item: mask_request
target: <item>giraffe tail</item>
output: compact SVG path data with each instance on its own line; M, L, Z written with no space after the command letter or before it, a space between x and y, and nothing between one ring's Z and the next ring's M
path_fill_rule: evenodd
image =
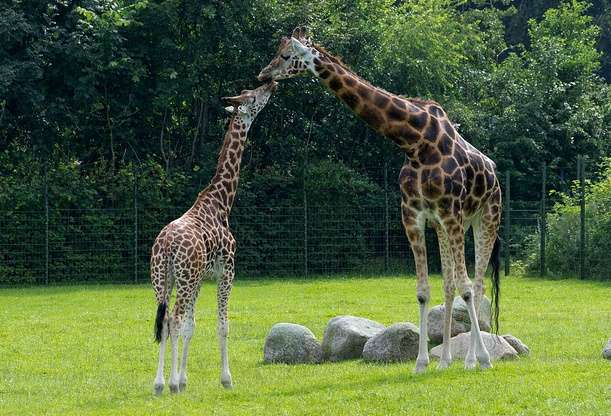
M163 238L161 250L163 251L163 257L162 258L163 266L160 271L156 272L162 274L161 279L163 283L163 286L157 294L156 292L158 305L154 327L154 336L157 343L161 342L168 307L169 299L172 288L172 268L171 255L169 247L168 235L166 233ZM173 232L173 225L171 222L168 226L168 232Z
M158 304L154 331L155 329L155 341L160 344L162 336L164 321L165 317L167 308L167 302L164 300L162 303Z
M499 308L500 288L500 271L501 249L502 243L501 239L497 236L493 248L491 256L492 273L491 278L492 282L491 293L491 301L493 306L492 311L492 328L494 333L498 335L499 327L499 316L500 312Z

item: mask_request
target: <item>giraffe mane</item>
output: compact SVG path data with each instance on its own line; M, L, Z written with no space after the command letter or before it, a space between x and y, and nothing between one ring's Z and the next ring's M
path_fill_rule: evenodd
M344 69L351 71L349 72L354 72L353 70L338 57L332 54L325 48L321 45L313 42L312 46L327 57L333 62L339 65Z
M420 105L435 105L441 107L441 106L437 101L429 99L425 99L418 97L409 97L402 95L400 95L400 97Z
M381 90L391 95L407 100L416 104L417 105L434 105L438 106L442 108L440 104L433 100L428 99L424 99L417 97L408 97L404 95L395 94L388 91L382 88L376 86L367 80L359 76L362 82L371 87L376 89ZM317 50L323 54L330 60L334 63L340 66L345 70L356 75L357 75L351 68L338 57L329 52L326 48L321 45L316 43L312 43L312 47L313 47Z
M380 90L385 92L390 95L396 96L398 94L394 94L380 87L377 87L367 80L361 77L338 57L332 54L325 48L319 44L313 43L312 46L317 50L323 54L334 63L338 65L343 69L357 77L366 85L374 89Z

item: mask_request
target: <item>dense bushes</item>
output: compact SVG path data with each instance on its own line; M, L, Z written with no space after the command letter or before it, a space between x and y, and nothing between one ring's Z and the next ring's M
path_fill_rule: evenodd
M298 24L307 23L314 38L374 84L400 94L435 99L442 104L465 138L496 161L500 173L511 173L513 199L538 199L538 167L545 161L549 167L574 171L577 153L596 161L610 152L611 94L608 83L608 10L603 1L549 0L538 2L503 0L400 2L384 0L318 2L159 0L97 0L42 2L31 0L9 0L0 10L0 211L0 274L21 279L37 279L44 265L46 240L43 190L48 186L51 262L58 275L103 278L135 268L135 275L146 275L147 248L161 226L186 209L211 177L227 120L220 98L257 85L256 74L269 60L282 37ZM245 154L240 188L232 221L242 240L240 261L257 264L263 274L270 270L259 265L298 264L316 270L345 270L381 261L388 235L402 265L410 257L398 216L397 172L405 153L375 134L313 78L281 81L281 87L253 126ZM133 264L134 215L138 206L139 263ZM382 165L389 165L388 194L383 193ZM389 225L381 226L389 198ZM313 263L305 263L305 249L309 249ZM431 254L437 243L430 239Z
M585 260L586 276L605 279L611 279L611 159L607 159L600 180L593 182L588 182L585 198L586 214L586 241ZM577 275L580 259L579 255L580 237L580 208L578 184L574 183L572 193L560 195L561 201L555 205L552 212L548 217L546 240L546 265L550 274L560 276ZM538 269L539 263L537 248L539 236L535 235L532 240L529 263L530 269Z
M0 205L2 240L0 255L0 283L43 281L46 271L46 241L45 188L47 193L49 213L49 261L49 281L125 281L147 279L150 246L163 225L180 215L191 206L200 190L207 185L212 172L195 171L189 176L177 171L168 174L165 169L151 161L139 165L127 164L118 170L111 181L101 173L109 167L101 161L86 167L56 150L47 165L20 148L12 147L0 155L5 175L0 175ZM307 266L308 273L347 272L375 263L376 270L383 270L384 252L381 248L385 233L385 189L368 177L342 164L329 161L313 161L305 167L296 164L293 169L282 171L275 167L262 171L244 167L237 199L230 219L238 242L237 270L241 276L264 275L303 275ZM403 242L401 256L408 254L398 218L398 197L394 187L388 196L393 212L391 230L395 241Z

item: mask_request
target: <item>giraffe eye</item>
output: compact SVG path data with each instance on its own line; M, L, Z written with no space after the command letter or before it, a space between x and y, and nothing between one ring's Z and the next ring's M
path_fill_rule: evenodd
M280 55L283 60L288 61L290 59L290 55Z

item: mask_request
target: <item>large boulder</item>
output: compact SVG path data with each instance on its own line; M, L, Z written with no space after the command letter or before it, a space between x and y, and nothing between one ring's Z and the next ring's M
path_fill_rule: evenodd
M483 331L481 332L487 351L489 352L491 361L500 360L506 360L518 358L518 353L503 337L495 335ZM451 338L450 344L451 354L453 359L464 359L467 353L469 347L471 334L470 333L463 333ZM442 345L439 345L431 349L430 354L433 358L440 358L442 350Z
M397 323L379 332L368 340L365 344L362 355L365 361L378 362L395 362L411 360L416 358L418 354L419 331L417 327L410 323Z
M267 363L286 363L290 364L303 363L320 363L322 360L322 348L312 332L304 326L291 323L278 323L273 326L266 338L264 348L264 361Z
M611 360L611 338L609 338L606 345L603 350L602 354L603 358Z
M516 337L510 334L507 334L502 336L516 351L519 355L529 355L530 352L529 347Z
M463 333L471 331L471 322L466 304L462 297L458 296L453 300L452 317L452 328L451 337ZM429 339L432 343L437 344L443 342L443 330L445 309L445 305L439 305L432 308L429 312L427 320L427 330ZM491 302L485 295L481 301L478 319L480 330L488 332L491 328Z
M365 343L372 337L384 329L384 325L369 319L351 316L338 316L330 320L325 330L322 344L323 356L324 360L337 361L356 358L361 358Z

